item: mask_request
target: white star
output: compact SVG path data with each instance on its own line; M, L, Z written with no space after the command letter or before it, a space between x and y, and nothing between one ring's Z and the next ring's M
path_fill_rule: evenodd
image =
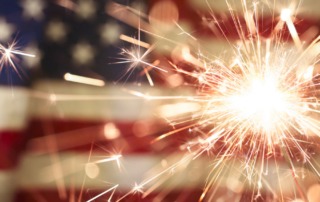
M95 3L91 0L80 0L76 8L76 12L78 16L86 20L87 20L93 17L96 12L96 7Z
M10 38L15 29L16 28L12 25L6 22L6 20L2 18L0 18L0 41L8 41Z
M23 52L35 55L35 57L23 57L23 62L26 67L31 69L36 68L39 66L42 55L40 51L36 45L35 44L31 44L26 47Z
M43 10L45 5L43 1L41 0L24 0L21 4L21 5L23 9L23 15L27 18L31 18L36 20L40 20L44 17Z
M67 29L66 25L63 22L59 21L53 21L49 22L46 29L46 33L47 37L53 41L58 42L60 42L65 39L66 35Z
M100 27L100 35L103 42L103 43L107 44L114 43L118 40L121 33L121 28L118 24L114 23L107 23Z
M72 56L75 63L79 65L83 65L90 64L92 61L94 57L94 50L91 45L85 42L82 42L75 45L72 50Z

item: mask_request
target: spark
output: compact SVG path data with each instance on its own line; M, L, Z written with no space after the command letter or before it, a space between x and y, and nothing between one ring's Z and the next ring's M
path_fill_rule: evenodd
M95 163L102 163L112 161L116 161L118 165L119 163L119 159L123 156L120 154L116 155L113 155L110 157L105 158L101 160L95 161Z
M140 40L138 40L134 38L127 36L123 34L121 34L120 37L121 40L137 45L138 45L142 47L147 48L147 49L150 48L150 44L147 43Z
M103 195L116 189L119 185L118 184L108 189L94 197L86 201L89 202L90 202L95 200Z
M178 35L184 35L184 34L196 41L198 39L196 38L186 31L176 22L174 22L177 27L181 30L181 33Z
M141 185L137 185L139 184L135 183L133 190L132 190L134 194L137 193L143 193L143 186Z
M150 85L150 86L154 86L154 83L149 73L150 70L154 69L161 72L167 73L167 70L164 69L159 66L158 67L159 62L160 61L156 60L152 62L148 62L146 58L153 50L155 47L154 45L150 45L144 42L139 39L130 38L128 39L126 38L125 40L135 44L135 47L134 47L130 49L122 48L120 53L122 57L116 58L120 61L114 63L117 64L129 64L129 68L127 69L125 74L118 80L120 80L126 76L127 76L128 79L134 71L138 69L142 69L140 73L140 75L145 74L147 78ZM123 36L122 39L124 39ZM139 36L140 38L140 33Z
M127 193L117 200L117 202L121 201L125 198L131 194L143 193L143 186L144 185L135 183L131 191Z
M286 22L287 25L291 35L295 43L298 48L302 48L302 45L300 40L296 29L293 23L292 18L292 13L291 9L287 8L286 8L281 11L281 15L280 16L282 21Z
M103 80L90 78L76 75L68 73L67 73L64 75L64 79L68 81L80 83L85 84L97 86L101 86L100 87L105 85L105 82Z
M122 50L121 54L126 57L119 59L123 59L124 60L117 63L129 63L130 65L129 71L140 65L145 65L154 68L163 72L167 72L167 71L159 67L147 62L144 60L145 56L151 52L153 48L154 47L150 47L149 49L142 54L141 55L140 49L136 50L134 49L130 50L126 49L122 49Z
M14 61L15 60L17 55L19 55L27 57L35 57L35 55L23 52L17 49L16 42L12 42L14 43L9 44L7 48L1 44L0 45L0 72L4 67L6 65L10 65L14 70L14 71L18 73L18 69Z

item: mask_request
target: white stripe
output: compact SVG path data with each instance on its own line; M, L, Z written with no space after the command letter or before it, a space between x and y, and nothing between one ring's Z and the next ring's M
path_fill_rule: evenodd
M273 16L273 12L278 15L282 9L287 8L291 8L296 9L294 14L302 15L302 17L308 17L312 19L320 19L320 14L319 10L320 6L320 1L310 0L306 0L284 1L266 1L246 0L248 9L252 9L254 4L258 4L259 10L259 14L265 17L269 16ZM224 12L225 13L230 13L227 5L226 0L207 0L209 1L201 0L188 0L189 4L196 10L199 9L203 11L210 11L210 8L215 12L220 14ZM241 4L241 0L236 1L228 1L231 6L233 11L241 13L243 12L243 5Z
M0 117L0 130L20 130L24 128L26 123L26 119L28 114L27 108L28 110L28 92L26 89L15 87L0 87L0 110L1 108Z
M89 120L135 121L141 119L154 118L159 106L166 103L171 103L177 100L187 100L188 96L192 95L192 91L187 89L181 90L178 92L159 87L139 87L131 85L114 86L113 84L107 84L106 87L100 87L86 86L74 83L62 82L43 81L36 84L32 93L31 108L31 116L36 117L64 118L78 120L78 119L90 121ZM171 98L171 96L178 96L182 99ZM169 97L162 97L165 95L169 95ZM154 100L149 100L154 98Z
M11 171L11 170L9 171L0 171L0 198L1 202L11 202L13 201L14 193L16 186L15 181L16 183L16 178L15 171Z
M209 172L212 167L213 160L203 157L181 163L175 169L167 169L172 165L187 157L181 154L176 153L168 157L143 154L128 155L121 157L120 163L121 167L119 169L116 161L97 164L93 168L94 172L98 173L92 178L87 176L92 176L86 168L88 164L88 157L86 154L67 152L57 154L54 158L49 155L42 155L28 154L24 156L17 176L18 182L20 188L26 188L57 189L57 181L62 182L65 187L73 187L80 190L85 179L84 189L100 189L105 190L109 187L119 184L119 189L124 190L131 191L135 184L142 184L145 191L159 183L159 185L154 189L160 191L164 189L175 190L180 190L184 188L203 188ZM267 182L275 192L279 192L278 182L280 182L283 194L290 193L295 186L291 171L288 164L284 162L278 162L277 167L271 160L268 165L268 174L263 176L263 184ZM233 164L227 163L223 169L223 174L218 177L222 179L219 186L231 189L237 189L242 186L245 189L250 189L249 184L240 184L245 181L243 167L235 157ZM312 180L315 176L305 169L304 172L306 176ZM92 159L103 156L95 153L96 157L90 157ZM256 167L257 171L261 168L257 163ZM269 190L263 185L262 190ZM299 167L296 167L296 171L299 172ZM53 161L55 159L60 161Z

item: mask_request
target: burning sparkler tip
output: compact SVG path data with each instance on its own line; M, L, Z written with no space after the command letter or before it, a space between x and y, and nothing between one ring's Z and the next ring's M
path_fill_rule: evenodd
M285 22L289 20L290 20L290 19L292 15L292 10L289 8L285 8L281 10L281 15L280 16L281 20Z

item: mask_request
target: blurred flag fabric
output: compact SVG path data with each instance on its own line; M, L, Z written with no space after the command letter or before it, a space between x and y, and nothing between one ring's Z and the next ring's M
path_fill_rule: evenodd
M17 56L16 64L18 71L5 64L0 73L0 94L1 98L0 107L4 110L0 115L0 186L6 187L0 191L1 201L12 201L14 196L17 202L49 201L87 201L101 195L94 201L107 201L113 192L103 193L119 183L112 201L120 198L146 177L154 176L159 173L158 164L165 168L170 160L162 158L184 141L185 134L179 134L177 138L168 138L167 144L158 143L151 144L152 140L164 131L170 130L170 126L156 116L163 109L163 105L170 106L172 110L176 110L175 102L136 100L126 91L136 91L150 93L154 95L192 95L193 91L180 88L178 90L171 88L184 82L183 78L168 75L161 84L170 84L166 86L149 87L146 76L141 74L141 69L129 68L130 64L123 63L122 49L135 46L120 38L120 34L137 39L141 33L142 41L158 45L154 54L170 57L176 47L158 38L149 37L137 30L138 23L128 25L131 21L130 16L112 15L106 12L112 2L124 7L111 7L111 13L120 13L125 8L138 17L137 10L150 15L144 19L154 29L162 29L158 21L169 23L172 29L160 30L174 41L183 43L192 37L199 38L203 46L215 54L223 53L228 45L215 26L215 22L208 21L208 6L197 1L169 0L136 1L120 0L116 1L102 0L0 0L0 43L5 46L15 41L18 49L37 56L33 58ZM192 163L177 175L173 171L164 177L176 176L161 186L146 197L141 192L127 197L122 201L197 201L201 194L207 171L206 158ZM315 12L305 13L296 24L299 33L311 32L312 37L319 29L319 14ZM235 40L237 35L226 7L214 2L212 6L222 24L228 38ZM103 81L102 88L64 81L66 74L88 77ZM246 201L246 198L231 190L221 189L218 193L226 201ZM270 16L264 16L262 34L268 36L274 25ZM120 152L125 158L108 162L103 162L104 158L113 157ZM24 149L18 171L17 160L21 149ZM126 97L126 99L107 99L107 97ZM172 161L182 156L172 156ZM313 1L306 1L309 8ZM249 191L244 195L252 196ZM174 148L166 148L172 144ZM127 6L134 8L130 10ZM141 82L145 83L140 87Z

